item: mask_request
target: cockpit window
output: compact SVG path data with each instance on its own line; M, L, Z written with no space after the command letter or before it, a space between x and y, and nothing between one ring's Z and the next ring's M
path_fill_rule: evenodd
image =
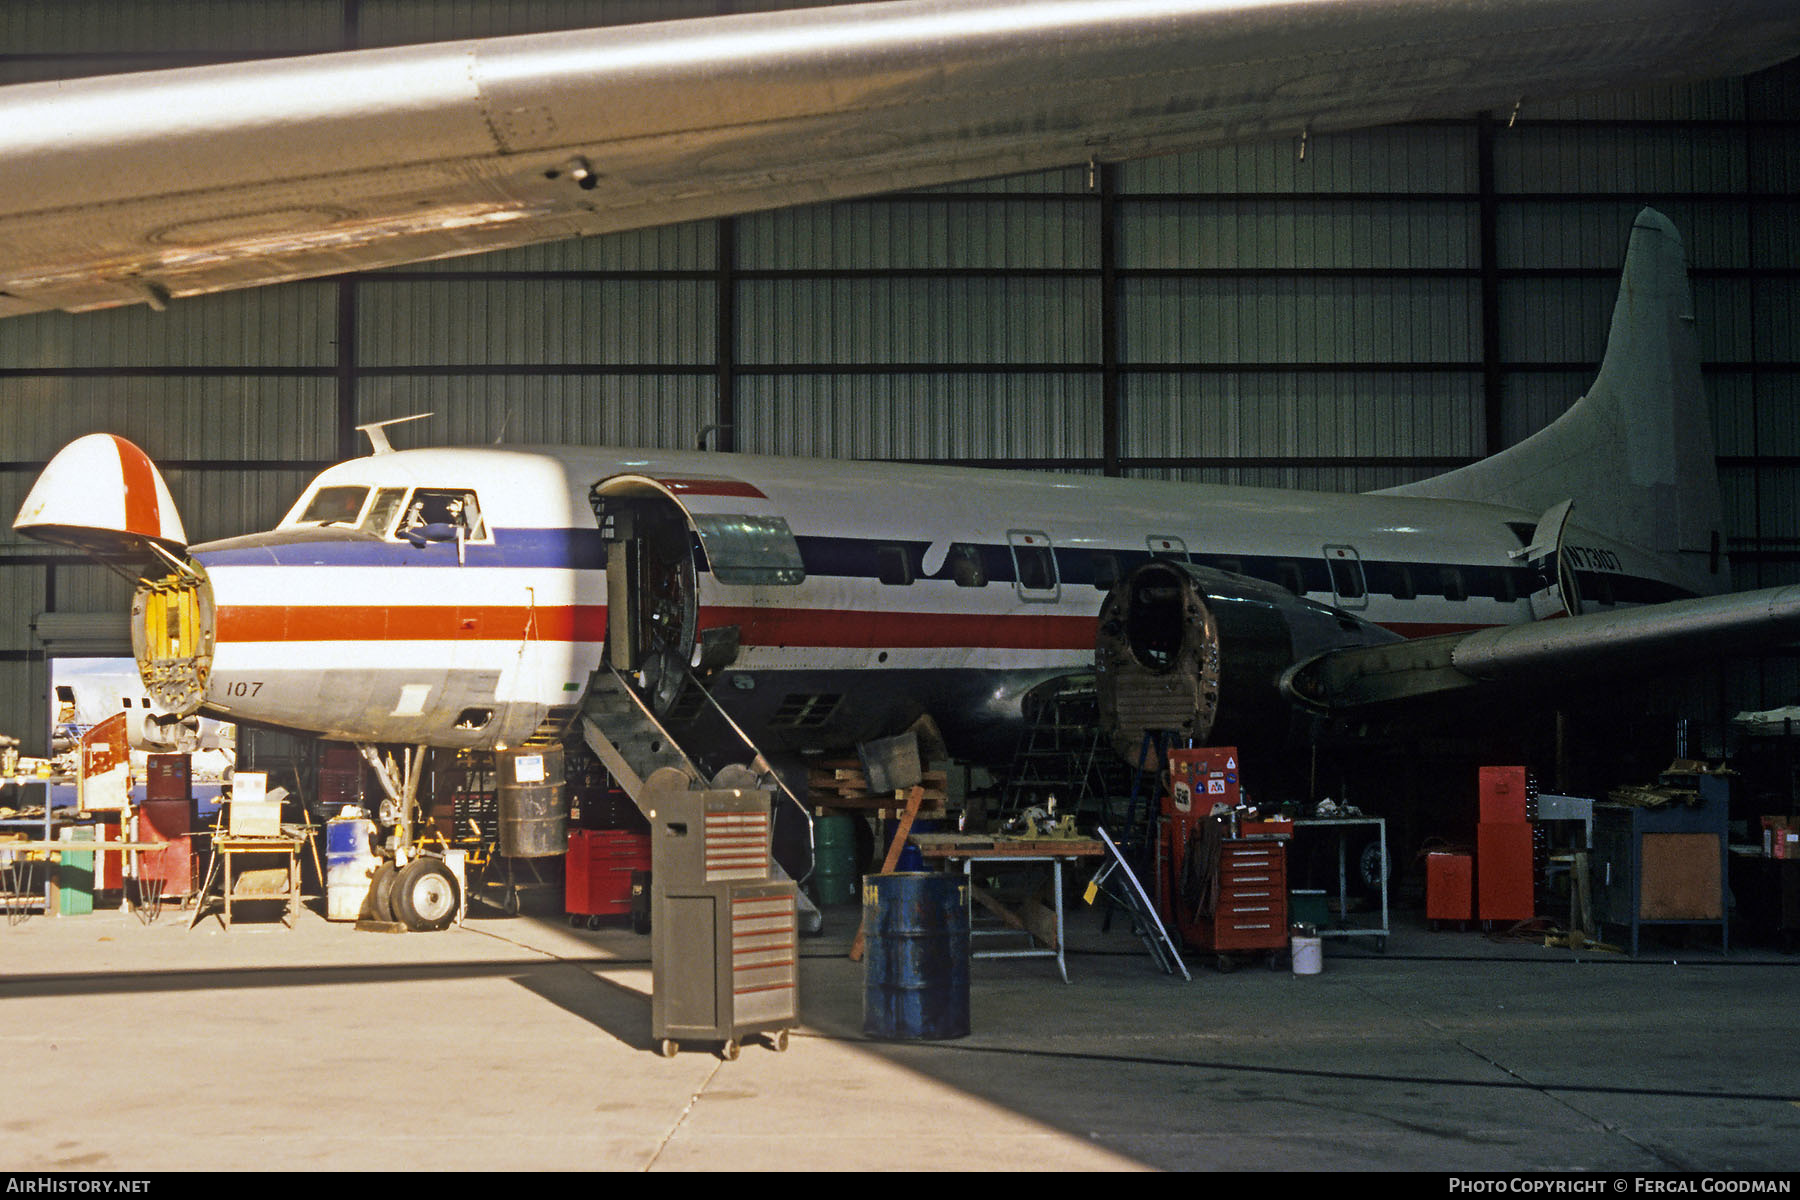
M472 489L417 488L406 503L405 513L397 533L402 537L407 531L431 525L443 524L461 528L465 541L484 541L488 536L476 496Z
M375 496L360 526L362 530L380 537L388 535L402 506L406 493L405 488L381 488L376 490Z
M299 524L323 525L334 524L354 524L368 494L367 487L335 486L320 488L298 520Z

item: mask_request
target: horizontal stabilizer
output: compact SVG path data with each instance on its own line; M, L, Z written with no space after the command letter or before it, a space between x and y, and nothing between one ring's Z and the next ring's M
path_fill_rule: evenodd
M74 547L99 555L142 554L152 545L178 553L186 548L187 538L168 486L147 454L131 442L110 434L91 434L71 442L50 461L27 496L13 524L16 531L40 540Z
M1316 712L1335 713L1456 693L1480 685L1525 685L1610 673L1646 673L1663 667L1800 638L1800 585L1720 596L1706 597L1383 645L1332 650L1296 664L1283 675L1282 690L1293 701Z

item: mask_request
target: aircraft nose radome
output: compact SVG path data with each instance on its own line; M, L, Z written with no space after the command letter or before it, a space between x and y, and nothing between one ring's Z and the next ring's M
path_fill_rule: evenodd
M149 539L175 549L185 549L186 534L166 483L146 453L131 442L111 434L89 434L70 443L50 461L27 496L13 525L18 532L43 540L103 551L120 550Z

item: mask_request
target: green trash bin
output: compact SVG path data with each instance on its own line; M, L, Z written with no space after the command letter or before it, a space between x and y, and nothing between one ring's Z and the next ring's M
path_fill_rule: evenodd
M91 852L62 852L57 867L60 915L84 915L92 913L96 855ZM90 842L96 840L93 827L77 827L65 831L63 841Z

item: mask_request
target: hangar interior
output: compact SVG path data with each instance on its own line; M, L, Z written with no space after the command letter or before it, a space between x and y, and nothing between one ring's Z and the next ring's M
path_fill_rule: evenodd
M1800 70L1791 64L1756 75L1422 123L955 185L548 245L170 303L0 321L0 509L13 514L50 456L75 437L104 430L131 439L162 467L194 542L272 527L320 469L366 452L357 425L430 412L393 435L405 444L541 443L688 448L1356 492L1403 484L1475 461L1546 426L1582 394L1600 361L1632 217L1646 204L1670 216L1686 243L1736 589L1800 583L1800 322ZM410 0L45 0L0 9L0 82L23 82L273 56L789 7L738 0L569 0L520 3ZM1732 716L1800 702L1800 659L1786 646L1658 680L1653 688L1586 697L1565 713L1489 714L1503 741L1440 732L1399 749L1340 746L1340 784L1353 796L1456 790L1473 826L1474 764L1496 754L1587 790L1641 781L1675 756L1723 760L1747 744ZM0 724L31 755L49 750L56 660L129 655L130 584L74 554L22 538L0 530ZM1755 755L1766 802L1794 811L1794 769L1787 739Z

